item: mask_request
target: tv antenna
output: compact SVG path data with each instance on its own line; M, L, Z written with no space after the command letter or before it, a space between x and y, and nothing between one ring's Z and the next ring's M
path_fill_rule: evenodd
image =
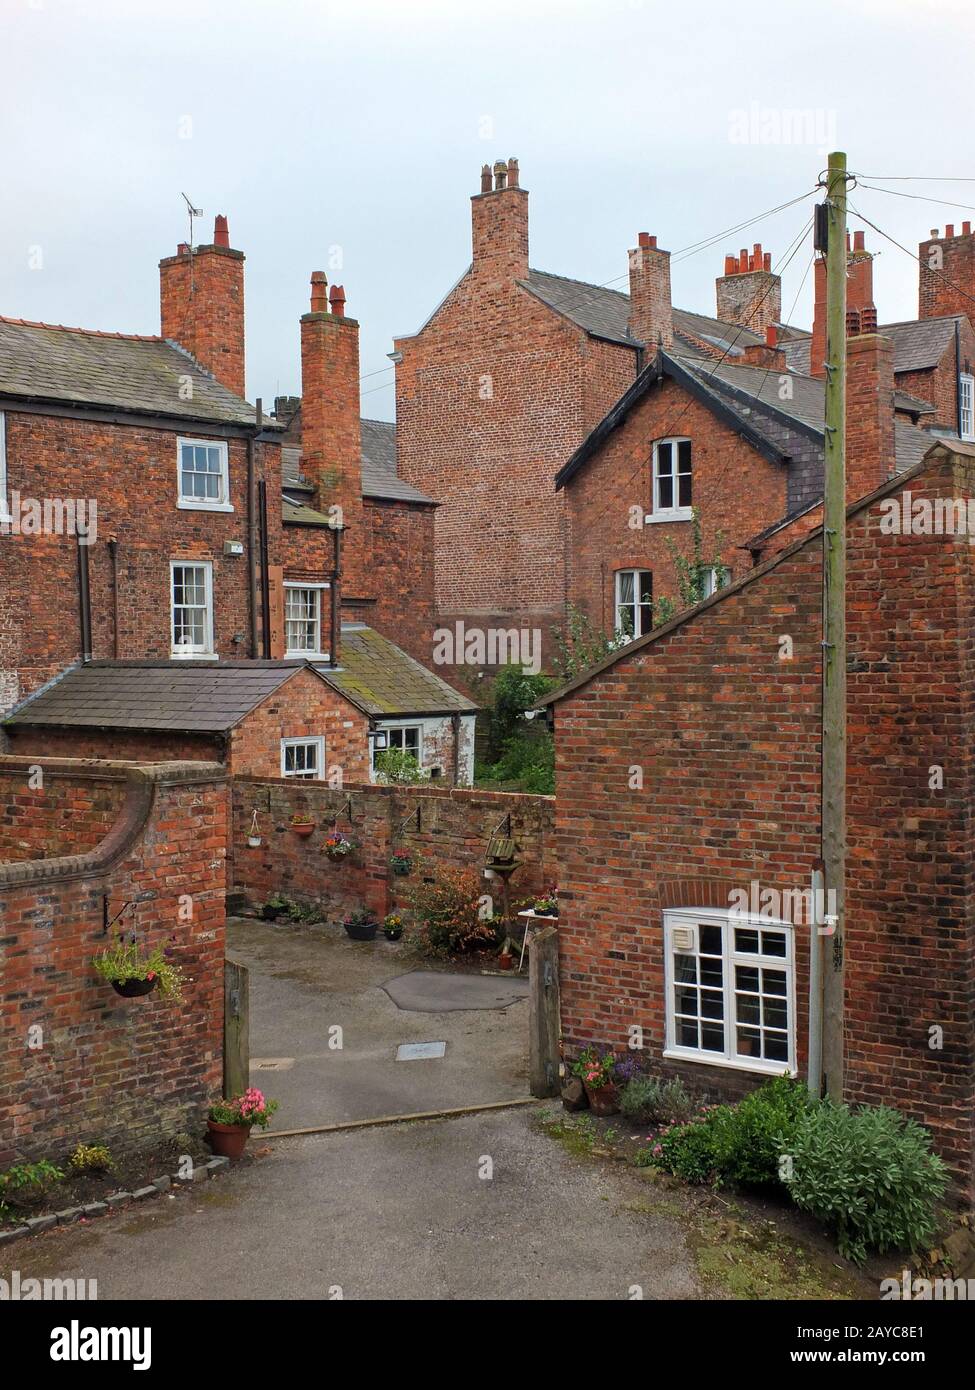
M194 244L194 219L203 216L203 209L195 206L186 194L181 193L187 208L189 221L190 289L191 297L194 291L193 270Z

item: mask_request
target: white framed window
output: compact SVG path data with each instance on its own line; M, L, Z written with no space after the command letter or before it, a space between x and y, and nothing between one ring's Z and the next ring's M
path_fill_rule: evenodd
M324 594L329 586L325 584L302 584L285 582L284 590L285 656L321 657L328 655L322 648Z
M177 508L186 509L231 512L235 509L230 504L228 450L226 442L185 438L178 438L177 443L178 496Z
M674 909L664 912L666 999L666 1057L694 1060L757 1072L795 1074L795 1028L793 926L729 911Z
M703 580L702 600L708 598L726 585L728 578L728 572L724 566L711 566L704 571Z
M961 440L975 443L975 378L970 374L962 373L959 378L959 427Z
M377 748L372 740L372 771L376 771L376 756L388 750L410 753L422 768L423 741L421 724L400 725L394 726L383 724L379 726L388 736L387 749Z
M652 571L630 569L615 572L615 629L635 639L650 632L653 626Z
M654 445L653 464L653 511L646 514L645 520L649 523L661 521L688 520L692 519L692 452L690 439L674 437L657 441Z
M309 780L320 780L324 779L325 757L325 741L323 736L299 738L282 738L281 743L281 776L299 778Z
M178 658L189 658L214 655L213 642L212 562L171 561L171 630L172 656Z
M7 492L7 475L5 429L5 417L4 412L0 411L0 523L9 522L11 518L9 508Z

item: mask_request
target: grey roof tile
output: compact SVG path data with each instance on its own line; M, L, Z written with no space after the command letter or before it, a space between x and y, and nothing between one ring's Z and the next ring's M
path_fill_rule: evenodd
M338 668L318 668L326 680L376 717L388 718L398 715L417 714L473 713L478 708L475 704L388 639L366 625L343 623Z
M0 393L30 399L95 407L234 425L254 425L255 409L222 385L181 348L165 339L105 333L0 318ZM186 377L192 382L192 394L187 400Z

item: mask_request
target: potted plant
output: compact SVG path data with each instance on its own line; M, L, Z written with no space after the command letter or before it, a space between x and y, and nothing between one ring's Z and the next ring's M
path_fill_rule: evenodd
M112 945L93 958L92 964L96 972L111 985L118 995L128 998L145 996L158 988L162 998L176 1002L181 999L182 973L180 967L171 963L173 936L166 947L156 946L150 951L140 950L135 932L125 936L117 935Z
M583 1050L571 1067L572 1073L582 1081L593 1113L599 1115L609 1115L618 1112L618 1095L614 1080L615 1059L611 1053L600 1053L593 1044Z
M536 916L548 917L558 919L559 911L556 890L552 889L548 895L534 900L533 909Z
M394 875L399 876L408 876L412 869L412 858L408 851L393 851L390 856L389 862Z
M261 847L262 843L262 838L258 818L258 813L256 808L253 813L247 841L249 847L254 848Z
M210 1107L207 1121L210 1145L216 1155L236 1159L241 1157L252 1127L256 1124L266 1129L272 1115L277 1109L277 1102L269 1100L257 1088L250 1088L243 1093L230 1099L222 1099Z
M343 920L343 925L349 937L354 940L363 941L374 940L379 924L371 910L365 908L355 910Z
M290 819L290 825L293 831L301 837L306 838L312 834L315 828L315 822L305 813L295 812Z
M288 899L280 894L274 894L262 904L261 915L264 920L271 921L276 921L278 917L288 912L291 905Z
M500 970L509 971L513 969L513 954L510 948L510 941L506 940L498 956L498 963Z
M322 849L328 858L334 862L341 862L353 852L355 846L353 841L337 830L333 830L324 840Z
M402 936L404 927L403 919L399 914L391 913L384 918L383 927L383 932L386 938L391 941L399 940Z

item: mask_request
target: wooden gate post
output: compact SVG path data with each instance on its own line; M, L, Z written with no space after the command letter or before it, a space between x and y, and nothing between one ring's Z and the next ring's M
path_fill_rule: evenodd
M558 931L548 925L534 937L529 948L530 1013L529 1072L531 1095L538 1097L558 1096L560 1089L559 1065L560 1061L560 1001L558 959Z
M223 1094L227 1099L240 1094L249 1088L249 971L245 965L228 957L224 963L224 1043L223 1066Z

